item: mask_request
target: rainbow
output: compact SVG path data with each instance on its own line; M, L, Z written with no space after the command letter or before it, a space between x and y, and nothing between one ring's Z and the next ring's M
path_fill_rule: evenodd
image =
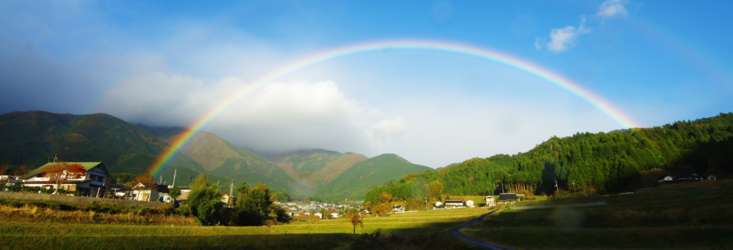
M638 127L634 120L602 97L584 88L579 84L557 73L521 58L494 50L456 42L429 40L401 39L397 40L382 40L363 43L329 49L310 54L293 61L257 78L249 84L245 84L237 91L216 104L212 109L200 117L172 140L170 146L163 151L155 160L148 169L148 174L155 176L176 153L194 135L210 121L222 112L240 97L261 86L288 74L315 64L340 57L366 52L390 49L420 49L442 51L474 56L512 67L543 79L583 99L604 113L625 128L631 128Z

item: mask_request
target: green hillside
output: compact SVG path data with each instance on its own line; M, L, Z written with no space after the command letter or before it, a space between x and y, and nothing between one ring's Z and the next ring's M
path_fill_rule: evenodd
M315 197L326 200L335 200L350 199L354 200L363 199L366 192L371 188L385 183L389 181L398 179L406 175L420 173L429 171L432 172L431 168L414 164L394 154L383 154L356 164L329 183L319 188L319 192Z
M28 169L34 168L52 159L54 155L63 160L86 161L102 161L106 163L110 171L121 179L126 179L143 173L167 143L148 132L107 114L76 115L66 114L59 114L37 111L35 112L17 112L0 115L0 163L15 168L23 166ZM183 157L174 162L177 167L194 171L199 170L197 164L186 157Z
M167 146L169 139L181 130L177 128L160 128L131 124L113 116L105 114L77 115L67 114L58 114L39 111L35 112L17 112L0 115L0 164L9 166L12 170L23 166L28 169L32 169L48 161L56 154L60 160L79 161L103 161L118 181L125 182L135 176L144 174L157 155ZM194 137L166 166L160 173L165 183L171 183L174 169L177 170L177 185L186 185L197 175L204 173L212 175L212 179L224 181L229 180L266 183L274 189L287 192L291 180L286 173L267 161L258 157L253 153L238 149L214 134L203 132ZM156 175L155 180L161 179Z
M176 185L186 186L197 175L205 173L226 188L229 182L265 183L274 190L288 193L297 198L316 197L326 199L361 198L368 188L408 174L424 171L429 168L415 165L395 155L382 155L368 160L365 156L353 153L342 153L325 150L303 150L277 156L271 161L251 151L237 147L212 133L198 132L166 165L155 179L167 184L171 183L174 169L177 173ZM108 114L77 115L42 112L16 112L0 115L0 164L9 166L11 170L23 166L32 169L50 160L56 154L60 160L77 161L104 161L114 176L119 182L127 182L135 176L144 174L157 155L165 149L172 137L180 132L181 128L165 128L131 124Z
M459 195L482 194L491 194L502 191L511 191L527 193L553 193L557 182L557 188L574 192L599 192L603 193L627 191L646 186L655 185L657 178L667 175L680 176L690 176L695 173L702 176L715 175L719 177L729 176L733 171L733 113L725 113L714 117L690 121L682 121L667 125L653 128L619 130L606 133L580 133L569 137L561 138L553 137L527 152L514 155L498 155L486 158L475 158L428 173L378 187L370 191L372 199L378 199L378 194L385 192L393 194L396 199L405 199L416 198L422 195L420 188L425 183L436 181L442 183L444 193ZM415 192L403 192L403 190L415 190Z

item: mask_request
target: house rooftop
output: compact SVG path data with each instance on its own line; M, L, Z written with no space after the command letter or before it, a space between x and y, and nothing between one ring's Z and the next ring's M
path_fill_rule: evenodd
M56 167L74 166L78 166L82 168L87 171L94 168L104 163L101 162L49 162L31 171L25 175L25 178L29 178L48 171Z

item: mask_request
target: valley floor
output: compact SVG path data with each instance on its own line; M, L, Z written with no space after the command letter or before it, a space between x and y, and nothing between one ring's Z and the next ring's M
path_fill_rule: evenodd
M583 197L531 201L502 207L497 210L482 208L451 209L408 212L384 217L365 217L363 227L357 227L355 235L350 221L344 218L311 222L295 222L283 225L248 227L208 227L193 225L148 225L42 222L6 216L0 220L0 249L224 249L463 249L494 245L524 249L733 249L733 181L723 181L671 184L620 195ZM490 212L483 220L473 220Z
M116 249L165 249L196 248L219 249L227 248L266 249L464 249L470 247L451 237L449 230L467 220L488 212L488 209L476 208L410 212L384 217L365 217L363 228L357 227L355 236L351 223L346 219L327 220L315 222L297 222L283 225L251 227L221 227L150 225L73 224L16 222L9 220L0 221L0 248L21 249L86 249L93 248Z
M651 248L668 249L733 249L733 181L670 184L655 188L642 189L636 192L622 195L579 198L567 199L510 206L499 211L481 223L461 230L463 234L475 238L524 249L647 249Z

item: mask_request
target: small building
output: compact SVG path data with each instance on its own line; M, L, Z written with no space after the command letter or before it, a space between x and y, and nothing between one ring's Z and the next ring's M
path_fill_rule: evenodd
M115 184L111 185L107 188L108 194L111 198L120 199L127 199L130 193L129 191L130 191L126 186L118 184Z
M460 200L446 200L444 203L444 207L447 208L464 208L465 206L465 205L464 201Z
M173 197L168 193L160 193L159 196L159 200L160 202L169 203L174 203L175 201Z
M659 179L658 182L661 183L673 182L674 180L675 179L671 176L666 176L664 177Z
M405 207L401 205L394 205L392 209L392 212L395 213L404 213L405 211Z
M20 178L18 176L8 175L0 175L0 183L5 183L6 185L10 184L11 185Z
M496 197L492 196L486 196L485 199L485 203L487 207L496 207Z
M433 209L439 209L444 208L444 204L441 202L440 201L436 201L434 204Z
M184 188L179 188L180 192L180 193L176 199L178 201L187 201L189 197L189 195L191 191L191 189L186 187L182 187Z
M23 177L22 186L26 188L39 188L57 191L62 190L84 196L94 196L98 197L103 196L110 179L110 175L105 165L101 162L49 162L33 170Z
M232 196L231 198L229 194L222 194L221 198L221 202L225 204L226 207L233 207L233 201Z
M156 201L164 202L164 198L169 200L172 199L168 194L169 191L166 185L150 184L145 184L140 182L134 186L133 186L131 194L132 199L138 201L143 201L147 202ZM166 195L170 198L165 198Z
M0 175L0 191L7 191L14 187L19 180L20 179L18 176L8 175Z
M499 196L499 202L510 203L514 202L521 201L523 197L524 196L516 193L501 193Z

